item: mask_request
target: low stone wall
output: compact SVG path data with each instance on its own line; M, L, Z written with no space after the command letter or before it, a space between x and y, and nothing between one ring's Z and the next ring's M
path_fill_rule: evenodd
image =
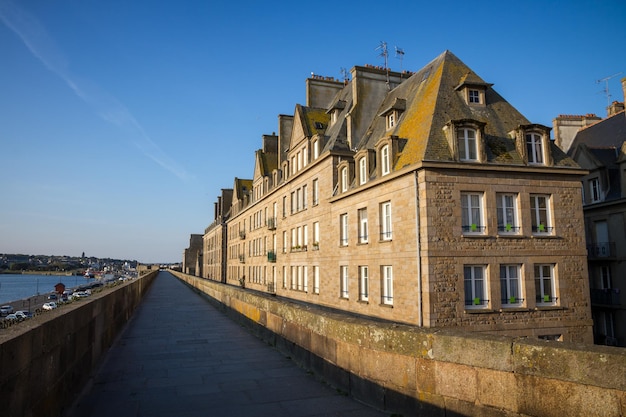
M544 417L581 416L626 416L626 349L591 345L582 345L445 330L419 328L355 316L271 296L175 272L180 279L204 294L226 313L247 324L265 340L286 352L303 365L321 375L335 386L362 401L390 412L414 415L443 416L539 416Z
M100 363L101 359L138 306L158 271L94 294L88 298L66 305L0 332L0 412L2 416L37 417L58 416L73 402L88 380L93 369Z

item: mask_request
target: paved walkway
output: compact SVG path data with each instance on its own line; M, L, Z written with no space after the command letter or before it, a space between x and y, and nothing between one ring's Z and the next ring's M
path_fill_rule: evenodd
M228 318L168 272L160 272L127 327L108 353L92 384L88 387L69 413L69 417L150 417L154 416L181 417L204 416L288 417L336 416L381 417L387 415L345 396L319 381L305 370Z

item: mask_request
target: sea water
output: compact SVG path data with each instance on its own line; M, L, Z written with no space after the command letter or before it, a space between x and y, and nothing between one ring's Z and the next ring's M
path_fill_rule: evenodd
M23 299L40 294L48 294L55 291L55 285L59 283L63 283L67 289L73 288L94 281L94 279L87 279L82 276L35 275L27 274L0 274L0 304Z

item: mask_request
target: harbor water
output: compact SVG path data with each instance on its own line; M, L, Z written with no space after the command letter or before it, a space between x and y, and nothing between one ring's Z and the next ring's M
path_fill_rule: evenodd
M54 292L56 284L63 283L67 289L74 288L94 281L93 278L88 279L82 276L43 275L21 274L0 274L0 304L5 304L17 300L25 299L34 296L48 294Z

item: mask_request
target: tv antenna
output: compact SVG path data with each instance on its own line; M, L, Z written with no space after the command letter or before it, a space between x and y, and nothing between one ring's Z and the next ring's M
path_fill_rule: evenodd
M344 81L348 80L349 77L348 72L345 67L341 67L340 70L341 75Z
M379 55L380 56L384 58L384 65L385 69L388 69L388 54L387 43L381 40L380 45L374 50L378 50L380 49L381 51Z
M398 48L396 45L395 50L395 55L400 61L400 71L402 74L402 61L405 54L404 50L402 48Z
M602 82L605 82L605 87L602 91L606 94L607 100L607 107L611 106L610 105L610 99L611 95L609 91L609 86L608 81L613 78L621 74L622 74L622 72L618 72L618 73L612 75L598 80L595 82L598 84Z

